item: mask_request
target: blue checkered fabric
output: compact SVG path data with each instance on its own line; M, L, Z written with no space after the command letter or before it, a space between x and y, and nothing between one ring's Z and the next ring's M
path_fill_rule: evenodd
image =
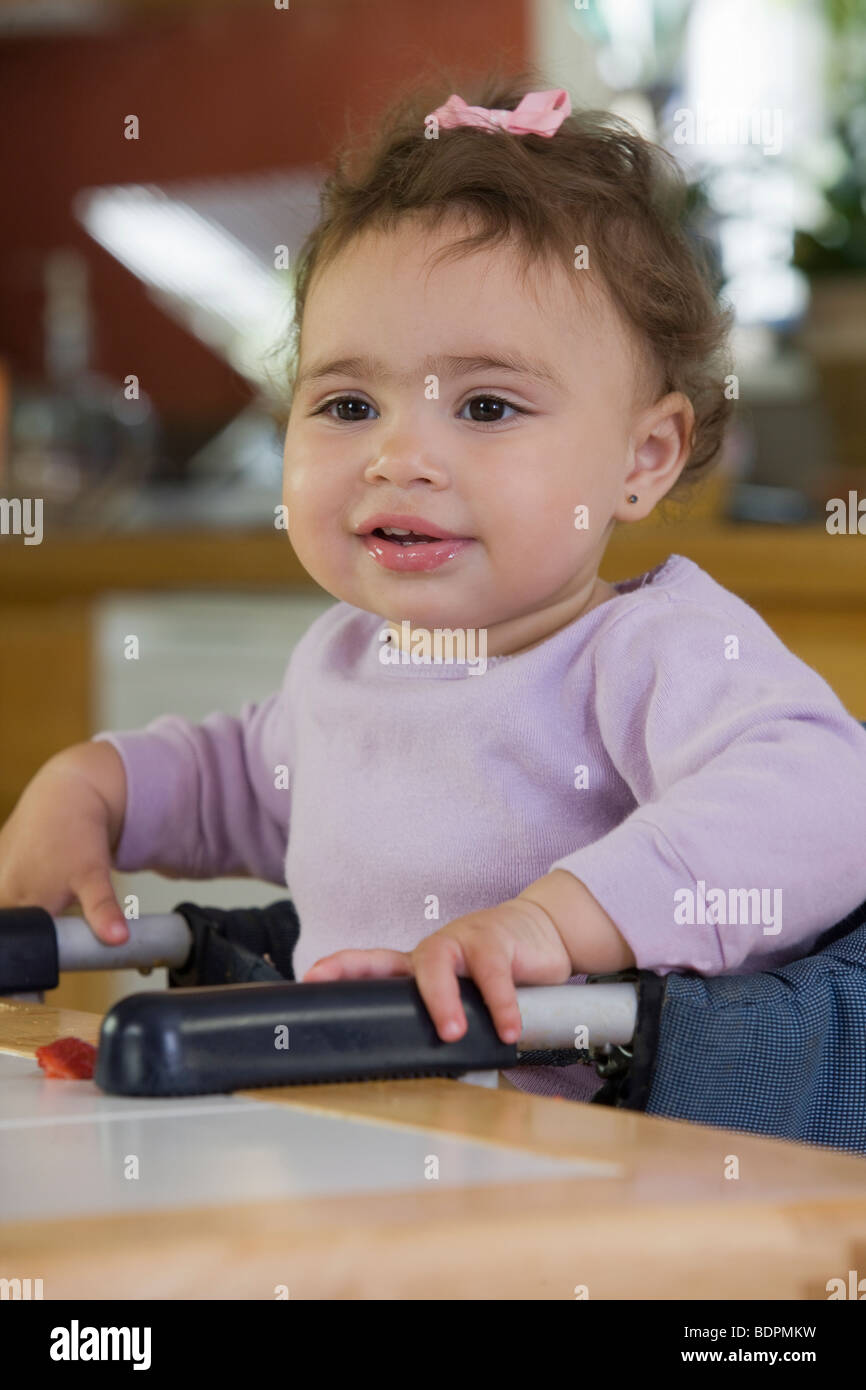
M671 974L666 979L654 1065L646 1112L736 1130L757 1132L866 1154L866 903L818 940L814 953L787 965L753 975L707 978Z

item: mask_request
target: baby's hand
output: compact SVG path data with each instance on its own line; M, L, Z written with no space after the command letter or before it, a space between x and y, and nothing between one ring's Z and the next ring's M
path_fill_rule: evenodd
M96 938L109 945L127 941L129 932L111 880L112 850L124 812L126 791L124 766L117 752L109 743L102 741L70 746L47 761L24 790L7 822L0 829L0 907L38 906L55 916L77 901Z
M466 1033L467 1025L456 977L469 975L480 989L502 1042L513 1043L520 1037L521 1019L514 985L564 984L574 973L571 958L550 916L541 906L521 897L458 918L425 939L410 953L384 949L342 950L318 961L303 975L304 982L414 975L419 990L442 1041L454 1041Z

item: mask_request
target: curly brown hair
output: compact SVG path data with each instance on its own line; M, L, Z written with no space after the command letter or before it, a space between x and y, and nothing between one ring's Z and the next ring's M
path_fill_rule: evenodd
M679 390L691 400L695 417L688 462L670 498L704 475L717 458L732 405L724 389L730 366L727 343L732 312L717 301L709 260L686 224L687 184L675 160L622 119L604 111L572 111L552 138L465 127L441 129L437 138L426 138L425 117L457 90L470 105L512 110L527 92L546 88L536 68L524 68L518 76L494 74L473 82L438 75L396 97L368 135L348 135L323 186L319 221L302 245L295 268L294 348L289 390L296 374L304 309L313 274L330 264L350 241L367 228L388 232L407 215L419 215L432 228L457 211L470 215L475 232L445 246L445 255L471 254L486 245L513 244L526 268L546 255L557 258L573 276L575 244L588 246L591 269L648 352L645 360L658 395Z

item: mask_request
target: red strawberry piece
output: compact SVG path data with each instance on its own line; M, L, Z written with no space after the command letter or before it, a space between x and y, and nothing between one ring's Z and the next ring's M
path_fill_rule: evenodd
M93 1079L97 1050L93 1045L74 1037L66 1037L36 1048L36 1059L45 1072L47 1077L65 1079Z

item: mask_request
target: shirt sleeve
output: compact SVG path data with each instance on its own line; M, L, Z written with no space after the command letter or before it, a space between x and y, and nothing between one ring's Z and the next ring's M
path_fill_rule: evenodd
M605 751L634 797L635 808L611 833L550 865L571 872L589 889L630 944L638 966L661 974L686 968L708 975L767 968L771 962L806 954L816 937L866 900L866 733L820 676L788 650L755 612L745 608L746 617L664 593L656 601L636 606L599 635L594 654L596 717Z
M99 731L93 739L109 741L119 753L126 771L127 799L121 835L114 857L115 867L125 872L151 868L173 877L206 878L225 876L247 876L285 885L284 868L290 817L291 762L289 721L285 686L259 703L247 702L237 717L213 712L198 724L176 715L160 716L138 731Z

